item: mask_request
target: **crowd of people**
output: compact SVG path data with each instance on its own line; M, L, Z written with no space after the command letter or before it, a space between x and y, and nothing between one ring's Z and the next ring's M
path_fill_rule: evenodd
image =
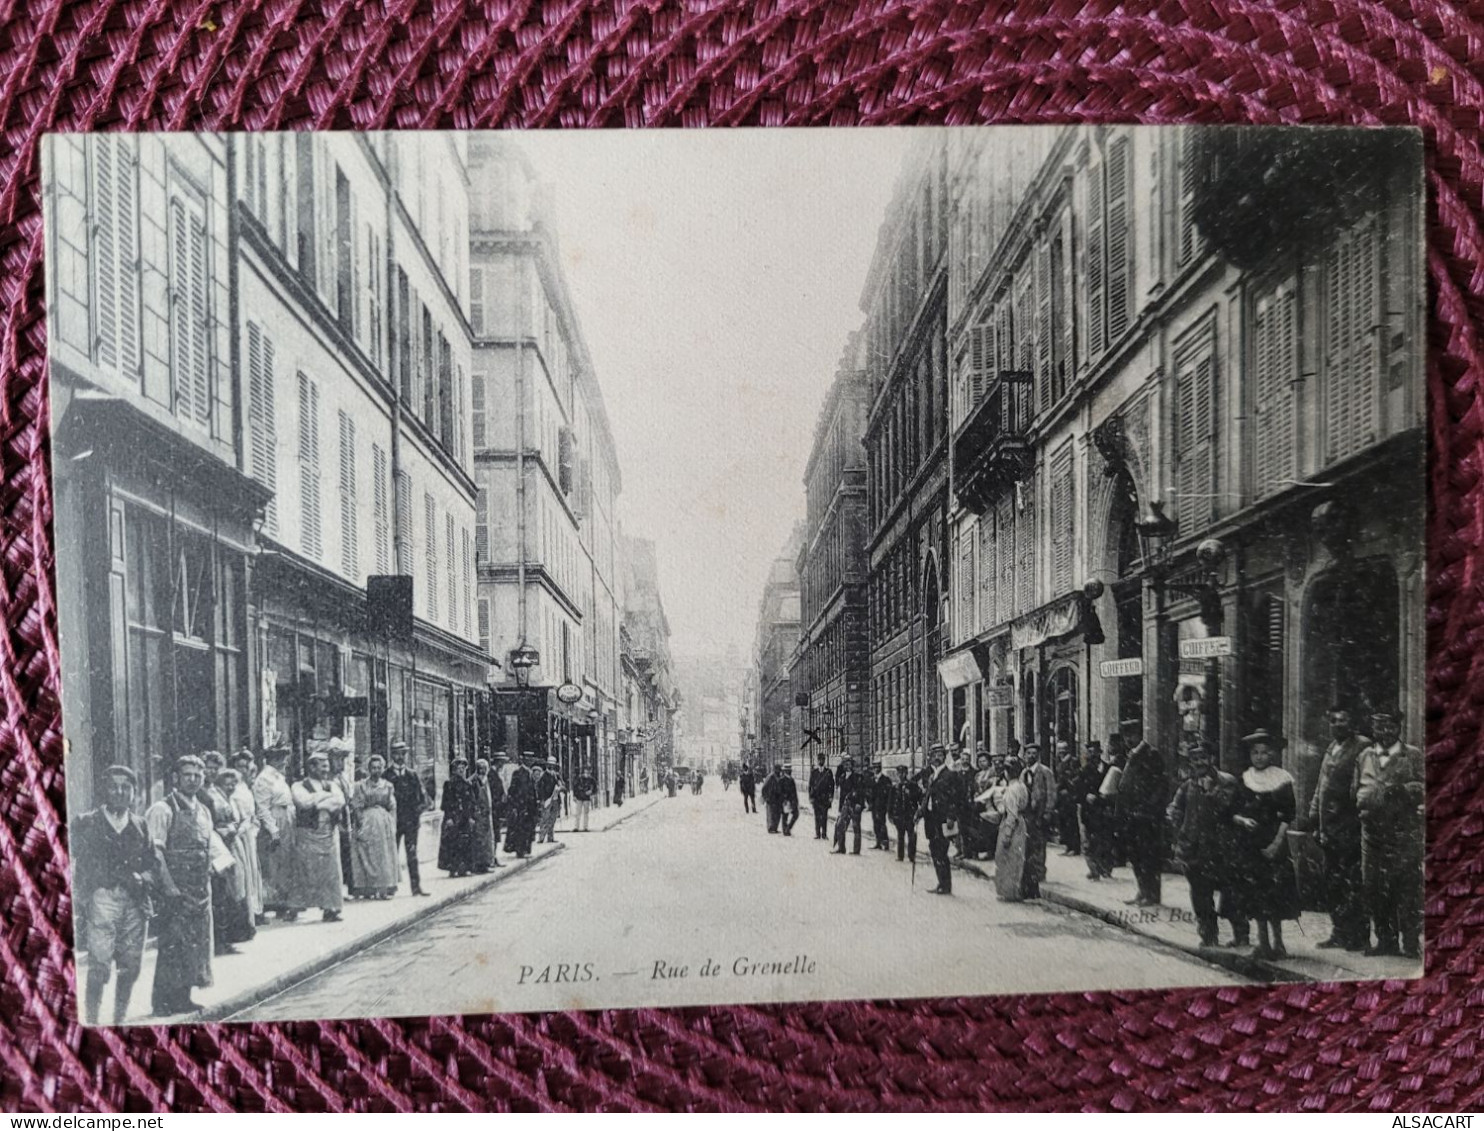
M341 920L345 899L385 901L400 890L402 854L412 897L427 897L419 867L419 839L425 813L434 807L423 778L409 763L406 743L393 742L389 760L373 753L354 780L347 771L348 748L332 740L309 748L301 777L289 781L290 749L270 747L260 761L244 749L228 760L215 750L178 758L170 771L169 791L140 816L135 810L138 776L127 766L112 766L103 774L101 806L78 817L71 833L75 907L88 960L83 1004L86 1021L96 1025L108 982L115 977L114 1024L126 1019L151 923L159 945L150 1008L157 1017L197 1012L192 990L213 985L212 959L238 953L271 918L291 924L313 908L327 924ZM455 756L441 794L437 867L453 878L487 873L502 866L498 855L503 826L505 855L525 859L537 843L555 842L555 826L570 797L575 809L574 832L586 832L599 785L590 771L581 768L569 787L553 757L496 753L473 760ZM615 778L613 800L621 806L626 786L621 771Z
M1318 848L1321 888L1307 901L1328 911L1334 930L1318 947L1381 955L1421 956L1423 763L1421 751L1400 741L1402 715L1392 710L1371 714L1369 737L1357 731L1351 711L1337 706L1328 715L1331 734L1306 811L1299 812L1295 779L1281 764L1285 738L1262 728L1239 739L1245 767L1238 775L1221 771L1216 749L1198 736L1185 743L1172 776L1161 753L1142 739L1134 722L1078 751L1069 741L1056 741L1049 763L1038 744L1010 742L1000 755L977 748L971 765L964 753L934 744L920 770L876 764L862 773L847 756L833 769L821 754L805 787L817 838L831 843L835 854L861 854L864 817L869 813L872 847L915 864L920 824L935 871L933 894L950 895L954 859L993 861L996 895L1008 903L1040 898L1049 844L1085 861L1087 880L1100 883L1127 865L1136 883L1132 907L1161 906L1163 877L1172 867L1184 872L1201 946L1251 947L1256 926L1255 957L1286 958L1283 923L1298 919L1302 902L1289 832L1305 833ZM792 766L777 764L760 782L768 833L790 836L802 810ZM738 775L745 812L755 812L755 771L745 764ZM1231 936L1223 945L1219 932L1221 919L1230 924Z

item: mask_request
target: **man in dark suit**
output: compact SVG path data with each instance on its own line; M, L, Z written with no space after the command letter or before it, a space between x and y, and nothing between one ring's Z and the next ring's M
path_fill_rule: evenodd
M852 758L846 757L841 760L839 773L836 777L836 787L838 794L838 812L833 850L835 854L845 854L846 831L853 826L854 834L852 854L860 855L862 839L861 816L867 802L868 784L862 775L854 771Z
M522 763L513 771L506 794L506 853L522 858L528 857L532 849L540 803L536 794L536 785L529 767L535 763L535 756L527 751L522 756Z
M947 895L952 893L951 867L949 856L950 838L956 833L963 793L961 781L947 767L947 752L941 744L934 744L929 753L930 769L925 784L920 810L938 883L929 893Z
M396 808L395 833L397 842L405 844L405 854L411 890L414 896L428 896L421 886L418 858L418 844L422 813L430 806L421 779L407 764L408 746L404 741L392 742L390 749L390 765L383 776L392 785Z
M835 791L835 777L828 767L826 754L819 754L817 765L811 769L808 785L808 794L815 821L815 839L826 839L828 834L828 817Z
M782 819L781 830L784 836L791 836L791 831L800 816L799 796L791 764L784 767L784 775L780 781L779 790L780 807L782 811Z
M908 766L897 766L897 781L892 784L889 814L897 832L897 850L899 862L905 858L914 863L917 843L916 824L919 808L923 799L923 787L909 776Z
M883 767L882 763L878 762L873 765L874 777L870 786L870 806L876 850L890 851L891 846L888 828L888 815L890 808L893 789L893 784Z
M778 833L782 815L783 797L783 774L781 764L775 763L770 774L765 780L761 791L765 810L768 834Z
M750 765L744 765L739 776L739 788L744 804L744 812L756 812L756 800L755 796L756 780L754 772Z
M1374 743L1359 755L1355 769L1355 798L1361 824L1363 880L1376 943L1365 950L1365 955L1398 955L1420 960L1423 894L1424 799L1425 795L1422 750L1401 741L1402 712L1377 710L1370 719Z
M1361 864L1361 824L1355 801L1355 767L1360 756L1371 744L1369 739L1355 732L1350 711L1337 705L1328 713L1332 739L1323 756L1308 815L1308 829L1313 833L1323 854L1327 907L1332 918L1332 936L1318 943L1318 948L1363 951L1369 943L1370 931Z

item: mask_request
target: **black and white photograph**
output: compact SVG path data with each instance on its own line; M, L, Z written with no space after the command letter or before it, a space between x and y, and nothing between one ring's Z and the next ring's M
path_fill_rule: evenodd
M1426 347L1421 134L1405 129L1073 125L1049 127L48 135L43 145L56 604L80 1018L93 1027L1411 979L1423 973Z

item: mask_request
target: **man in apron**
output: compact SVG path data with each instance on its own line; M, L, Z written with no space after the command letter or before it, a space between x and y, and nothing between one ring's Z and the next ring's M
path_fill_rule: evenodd
M195 755L185 755L175 762L175 789L146 812L146 825L156 856L161 895L156 920L158 951L152 995L152 1011L157 1017L197 1012L201 1007L190 998L192 988L212 986L211 845L213 830L212 814L199 797L205 778L205 762Z

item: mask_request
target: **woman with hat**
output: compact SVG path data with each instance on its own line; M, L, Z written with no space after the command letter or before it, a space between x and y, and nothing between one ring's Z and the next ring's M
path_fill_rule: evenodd
M1287 740L1262 728L1240 739L1248 754L1249 768L1242 773L1233 819L1239 831L1237 878L1243 912L1257 922L1259 944L1254 953L1259 958L1286 958L1281 921L1298 918L1300 907L1295 875L1288 852L1287 833L1296 815L1296 797L1293 776L1276 764Z
M468 760L460 755L451 762L451 776L444 784L441 802L443 817L437 866L454 878L465 877L473 871L472 840L475 817L474 787L467 777Z

